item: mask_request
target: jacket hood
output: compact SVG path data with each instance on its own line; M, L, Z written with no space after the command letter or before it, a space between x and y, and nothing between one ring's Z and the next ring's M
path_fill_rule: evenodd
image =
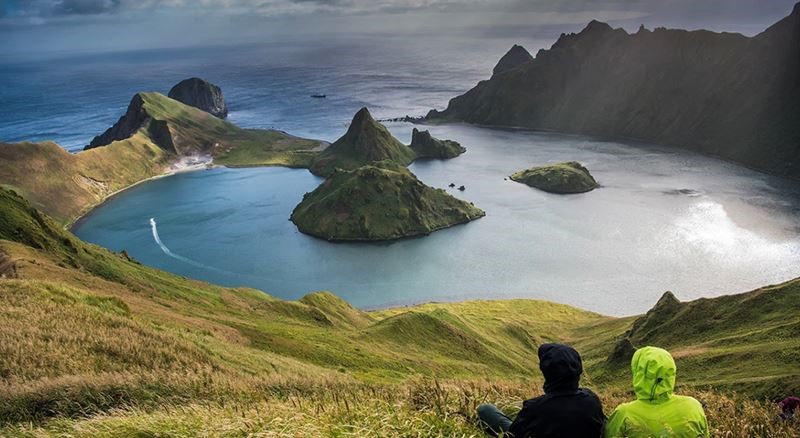
M634 354L631 363L632 383L637 399L645 401L655 401L667 399L674 391L676 375L676 365L670 353L663 349L649 346L638 349Z
M539 366L545 378L544 389L545 393L550 393L564 391L573 391L578 389L580 376L583 370L581 357L576 350L569 346L562 344L543 344L538 348Z

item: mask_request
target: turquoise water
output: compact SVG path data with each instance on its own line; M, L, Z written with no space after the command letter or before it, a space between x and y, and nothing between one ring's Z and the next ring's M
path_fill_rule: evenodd
M92 213L75 228L76 235L114 250L126 250L141 262L180 274L230 286L252 286L278 297L294 299L314 290L331 290L359 307L371 308L435 300L524 297L546 299L572 304L608 314L630 314L648 309L668 289L685 299L747 290L800 275L800 194L794 184L712 159L679 151L554 134L497 130L456 125L430 127L435 135L460 141L469 151L454 160L417 162L410 167L427 184L444 188L451 182L468 187L454 195L473 202L488 213L485 218L423 237L387 243L333 244L301 234L287 218L304 193L313 190L322 180L303 170L278 168L206 170L159 179L128 190ZM564 196L547 194L503 178L526 166L561 160L579 160L588 166L603 187L587 194ZM408 141L411 125L396 123L389 127L401 140ZM156 242L151 217L162 245Z
M797 185L732 165L679 151L553 134L495 130L456 125L431 127L434 135L460 141L469 151L454 160L417 162L410 167L427 184L444 188L451 182L468 187L455 195L474 202L488 213L485 218L422 238L375 244L332 244L299 234L288 218L295 204L321 181L306 171L277 168L203 171L150 181L119 195L82 221L74 231L83 238L115 250L125 249L142 263L223 285L255 287L282 298L297 298L313 290L330 289L359 307L378 307L434 300L523 297L550 299L616 315L646 311L666 289L684 299L741 291L800 276L800 200ZM332 141L342 134L355 111L367 105L377 118L423 114L488 77L494 64L513 43L523 43L533 52L555 40L560 30L539 40L477 36L473 38L343 38L326 41L270 41L250 46L163 50L67 56L60 59L0 62L0 141L55 140L70 150L77 150L117 120L137 90L165 91L186 76L201 76L223 87L232 121L244 127L277 128L299 135ZM560 160L581 160L605 187L588 194L572 196L549 195L503 179L520 168ZM391 122L388 127L403 141L410 142L411 125ZM328 99L310 99L316 93L328 94Z

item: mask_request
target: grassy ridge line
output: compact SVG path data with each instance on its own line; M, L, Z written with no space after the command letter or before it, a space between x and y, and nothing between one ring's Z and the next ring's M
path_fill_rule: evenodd
M152 120L128 138L72 155L53 142L9 144L0 142L0 181L4 187L13 189L29 199L36 207L50 215L61 224L69 224L114 194L133 185L164 174L180 155L197 153L213 155L216 164L236 166L268 166L307 167L320 142L300 138L275 130L242 129L202 111L156 93L140 93L145 110ZM158 139L152 138L149 126L154 120L165 124ZM170 139L163 138L163 132L169 132Z

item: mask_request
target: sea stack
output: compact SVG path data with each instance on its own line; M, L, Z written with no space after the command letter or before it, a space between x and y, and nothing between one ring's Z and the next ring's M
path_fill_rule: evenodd
M547 192L559 194L572 194L589 192L600 186L594 178L584 166L577 162L565 162L560 163L531 168L514 173L511 177L512 180L534 187Z
M389 160L367 164L354 170L336 169L333 174L314 191L305 195L302 201L294 210L290 218L301 232L330 241L378 241L430 234L434 231L460 224L482 217L485 213L470 203L458 199L448 194L443 190L430 187L422 183L405 166Z
M429 131L420 131L415 127L412 132L412 141L410 147L416 154L418 158L439 158L444 159L453 158L460 155L467 150L458 143L451 140L441 140L432 136Z
M185 104L205 111L219 118L227 118L228 110L221 88L200 78L193 77L182 81L177 84L169 91L168 96Z

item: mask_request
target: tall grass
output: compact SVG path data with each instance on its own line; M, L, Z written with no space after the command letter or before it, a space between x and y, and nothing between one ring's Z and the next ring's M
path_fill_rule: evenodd
M71 419L61 418L38 424L13 424L0 431L5 436L41 436L54 435L111 437L116 436L254 436L277 437L312 436L345 437L367 436L390 437L472 437L483 436L474 414L478 405L485 402L495 402L510 415L514 415L523 399L538 395L542 392L521 382L473 380L440 381L419 377L402 385L365 384L346 379L337 380L249 381L240 383L228 382L228 386L209 399L187 399L182 402L168 401L159 406L124 405L99 414ZM779 420L777 407L770 403L711 392L687 392L704 403L713 437L800 437L800 422L789 423ZM612 390L598 390L607 412L620 403L628 400L627 394Z

